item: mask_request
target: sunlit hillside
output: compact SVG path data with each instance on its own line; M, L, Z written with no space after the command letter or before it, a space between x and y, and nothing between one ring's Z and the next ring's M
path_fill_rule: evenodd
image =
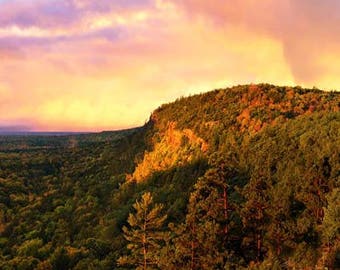
M268 269L340 269L340 92L329 92L298 87L282 87L266 84L237 86L179 99L171 103L162 105L153 112L148 122L142 127L123 131L61 136L0 136L0 269L51 269L55 270L72 269Z

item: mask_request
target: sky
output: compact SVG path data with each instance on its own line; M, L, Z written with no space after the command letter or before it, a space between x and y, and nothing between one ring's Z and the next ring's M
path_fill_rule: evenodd
M163 103L172 101L179 97L234 85L265 82L281 85L297 85L322 88L327 90L340 89L340 1L336 0L133 0L0 0L0 127L14 126L37 131L95 131L121 129L142 125L147 121L152 111Z

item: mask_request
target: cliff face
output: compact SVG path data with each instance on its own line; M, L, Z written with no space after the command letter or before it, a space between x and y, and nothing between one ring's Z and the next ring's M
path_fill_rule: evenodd
M208 149L208 144L201 138L194 134L192 130L188 129L180 130L176 128L176 122L169 122L167 128L159 134L160 141L156 143L151 151L145 151L142 161L138 163L133 174L128 176L128 180L134 180L138 182L145 180L151 175L156 172L165 171L177 166L182 166L190 162L197 157L206 153Z
M129 217L136 214L132 205L146 192L150 192L156 204L163 204L162 217L165 213L167 217L160 229L162 234L154 234L158 251L151 256L157 260L159 269L192 269L194 260L195 269L308 269L322 268L340 269L339 201L340 175L340 93L293 87L284 87L262 84L239 86L179 99L173 103L162 105L153 113L149 122L143 127L122 131L60 137L0 137L0 269L86 269L89 265L94 269L116 269L118 258L131 255L131 246L139 246L141 237L123 237L123 226L138 230ZM165 239L159 239L159 235L166 235ZM123 269L136 269L133 265ZM159 214L152 211L152 218Z
M154 173L170 169L176 166L182 166L201 156L207 158L217 150L223 148L230 137L237 138L240 144L244 137L250 138L268 126L281 125L292 119L299 117L311 115L318 112L322 113L339 112L340 94L335 92L325 92L314 89L303 89L299 87L281 87L265 84L239 86L180 99L175 102L163 105L154 112L151 117L152 127L149 131L149 148L137 162L134 172L127 177L128 181L133 180L140 182L145 180Z
M180 242L186 237L196 239L195 248L204 254L197 257L197 264L202 263L202 268L207 259L205 255L215 248L234 254L233 260L240 260L235 269L248 266L252 269L275 269L275 263L280 261L289 268L304 269L311 269L318 265L325 267L332 267L337 264L336 260L340 244L338 231L337 219L332 213L338 211L333 194L338 194L340 179L340 92L326 92L315 89L303 89L299 87L281 87L265 84L239 86L180 99L172 103L160 106L151 116L147 139L147 149L136 162L134 172L127 177L127 183L143 187L148 187L167 204L169 217L181 225L178 227L186 230L172 231ZM228 240L211 242L209 248L205 247L206 235ZM180 257L173 265L183 264L183 254L176 254ZM217 226L215 234L205 228L212 225ZM229 232L224 237L219 231ZM227 258L219 259L228 264ZM195 225L195 233L189 230ZM216 252L210 256L217 256Z

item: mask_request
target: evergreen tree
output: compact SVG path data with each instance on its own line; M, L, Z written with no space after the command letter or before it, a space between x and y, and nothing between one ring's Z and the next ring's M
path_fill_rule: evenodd
M246 200L246 201L242 207L241 214L244 230L247 236L243 240L243 248L249 250L248 255L248 260L254 260L254 259L258 262L262 260L265 252L265 248L263 246L263 240L265 229L265 227L268 222L268 216L267 209L269 206L269 190L270 188L267 179L262 176L253 176L243 190L243 194Z
M210 169L195 185L195 189L192 193L189 200L188 211L185 222L174 228L174 232L176 236L173 242L175 252L174 256L177 267L184 269L219 269L223 267L228 256L228 251L227 242L230 205L228 198L228 179L235 176L235 171L221 164L218 168Z
M339 256L340 250L340 188L335 188L327 197L328 201L328 205L325 209L325 217L322 226L322 233L323 251L322 258L324 266L333 267L339 267L339 265L335 265L336 263L336 256Z
M119 265L134 265L138 269L155 269L159 262L160 249L166 238L166 234L161 230L165 220L168 216L160 214L164 206L160 204L153 205L153 196L148 192L143 194L141 200L136 202L133 206L135 213L130 213L128 218L129 228L124 226L123 229L125 238L129 243L127 247L130 251L130 255L121 257L117 260Z
M199 205L195 205L195 199L193 194L190 199L190 203L188 209L188 213L185 222L177 226L172 228L175 237L172 241L172 260L167 268L168 269L188 269L192 270L201 269L220 269L223 267L224 257L224 252L221 248L221 238L219 238L220 234L223 230L216 220L205 218L200 219L198 212L202 210Z

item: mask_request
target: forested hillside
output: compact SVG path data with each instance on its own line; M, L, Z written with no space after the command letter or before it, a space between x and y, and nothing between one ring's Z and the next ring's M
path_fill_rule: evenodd
M340 93L294 87L279 87L266 84L237 86L179 99L172 103L163 105L154 111L145 126L127 131L56 137L0 137L0 269L192 269L326 269L340 269Z

